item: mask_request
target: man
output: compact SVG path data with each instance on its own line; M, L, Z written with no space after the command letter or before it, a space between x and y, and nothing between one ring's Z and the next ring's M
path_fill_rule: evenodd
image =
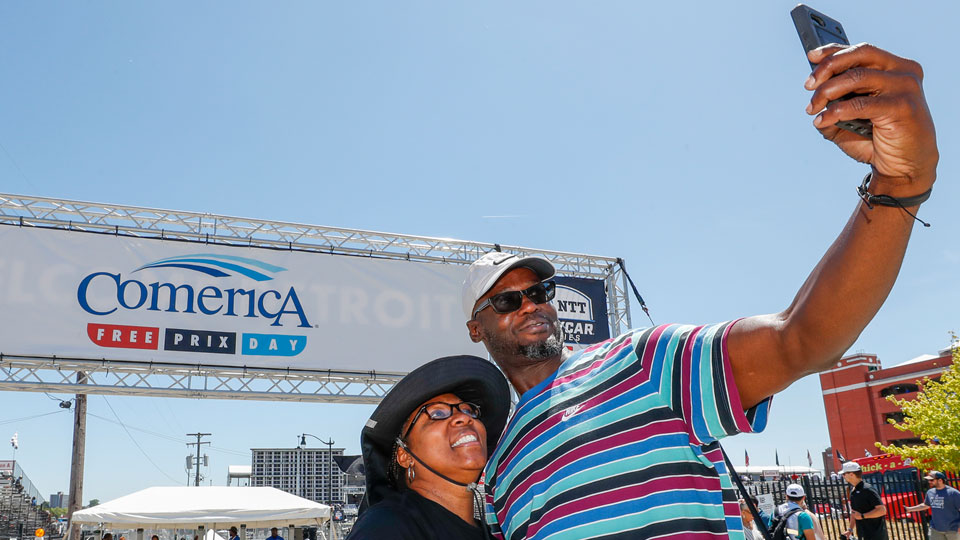
M848 534L852 536L855 529L857 537L863 540L887 540L888 536L885 523L886 509L878 492L873 486L862 480L862 473L861 466L855 462L847 462L842 465L841 472L844 480L853 487L849 495L850 517Z
M229 528L229 539L227 540L239 540L238 531L237 527L233 526Z
M813 521L810 515L804 511L805 493L801 485L793 483L787 486L785 492L787 501L776 508L776 513L784 523L786 537L791 539L816 540Z
M932 487L927 491L924 502L918 505L905 507L908 512L931 510L930 531L930 540L960 540L960 491L946 485L946 477L943 472L932 470L924 477L930 482Z
M462 292L470 339L484 344L520 396L514 415L489 463L486 475L488 522L495 533L507 538L586 538L607 535L634 538L686 538L729 534L731 538L743 538L738 505L717 441L726 435L763 429L771 396L801 377L834 366L879 308L895 281L914 220L900 207L883 206L870 197L871 205L860 202L845 228L785 311L710 326L667 326L633 331L573 355L566 355L555 309L547 303L553 294L553 267L546 260L493 253L480 258L471 267ZM818 66L804 86L815 92L807 109L821 133L853 158L871 165L870 193L905 200L905 208L915 212L919 194L926 196L935 179L938 155L933 124L923 96L920 65L868 45L823 47L808 54ZM835 128L837 120L869 118L875 127L872 140ZM848 101L828 102L854 91L865 94Z
M771 528L772 516L769 515L760 508L759 498L755 495L751 493L750 498L752 503L757 510L760 520L768 530ZM755 525L759 530L759 525Z
M271 535L266 539L269 540L284 540L283 537L279 536L277 527L274 527L270 529Z

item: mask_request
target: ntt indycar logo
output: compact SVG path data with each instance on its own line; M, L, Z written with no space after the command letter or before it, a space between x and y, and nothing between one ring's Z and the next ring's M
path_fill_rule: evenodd
M154 261L143 265L126 275L104 271L90 273L81 280L77 289L78 304L85 312L98 317L122 315L134 311L174 313L214 317L241 317L245 319L261 319L270 327L312 328L295 288L280 290L268 286L274 275L287 269L250 258L212 254L193 254ZM90 323L87 329L88 337L98 346L143 349L159 349L161 342L164 350L224 354L237 354L238 333L211 330ZM279 334L245 333L240 336L240 353L246 355L295 356L304 350L307 337ZM168 268L185 270L216 278L238 278L255 284L249 287L236 286L220 287L211 285L199 287L186 283L176 283L159 280L147 282L137 279L137 273L146 269L159 270Z
M569 343L578 343L582 341L591 342L596 333L592 298L575 288L557 284L555 298L553 302L558 314L559 324L564 334L564 342Z

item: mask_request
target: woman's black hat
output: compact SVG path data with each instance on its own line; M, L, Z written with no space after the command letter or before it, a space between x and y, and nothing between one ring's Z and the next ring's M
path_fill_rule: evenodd
M411 372L395 385L382 400L361 432L361 446L366 479L365 507L375 504L396 491L390 480L390 468L395 442L404 423L412 412L430 398L447 393L454 393L461 399L479 405L483 422L487 435L487 452L492 453L504 428L510 407L509 387L503 375L493 363L479 357L465 355L440 358L427 363Z

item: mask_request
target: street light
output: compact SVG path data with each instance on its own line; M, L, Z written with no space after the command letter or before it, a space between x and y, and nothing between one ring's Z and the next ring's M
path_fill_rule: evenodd
M318 440L322 444L328 445L328 459L329 497L327 501L329 503L333 503L333 470L332 447L335 443L331 438L328 442L312 434L303 433L300 437L300 446L306 446L306 436L309 436Z

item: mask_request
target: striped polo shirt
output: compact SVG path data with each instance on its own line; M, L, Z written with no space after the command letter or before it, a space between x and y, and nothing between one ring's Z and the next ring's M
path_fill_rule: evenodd
M666 325L648 329L635 330L569 356L552 376L522 395L486 468L486 519L496 537L506 539L661 538L688 539L744 538L736 493L716 441L725 436L741 432L760 432L765 426L770 400L744 413L732 376L724 340L733 322L706 326Z

